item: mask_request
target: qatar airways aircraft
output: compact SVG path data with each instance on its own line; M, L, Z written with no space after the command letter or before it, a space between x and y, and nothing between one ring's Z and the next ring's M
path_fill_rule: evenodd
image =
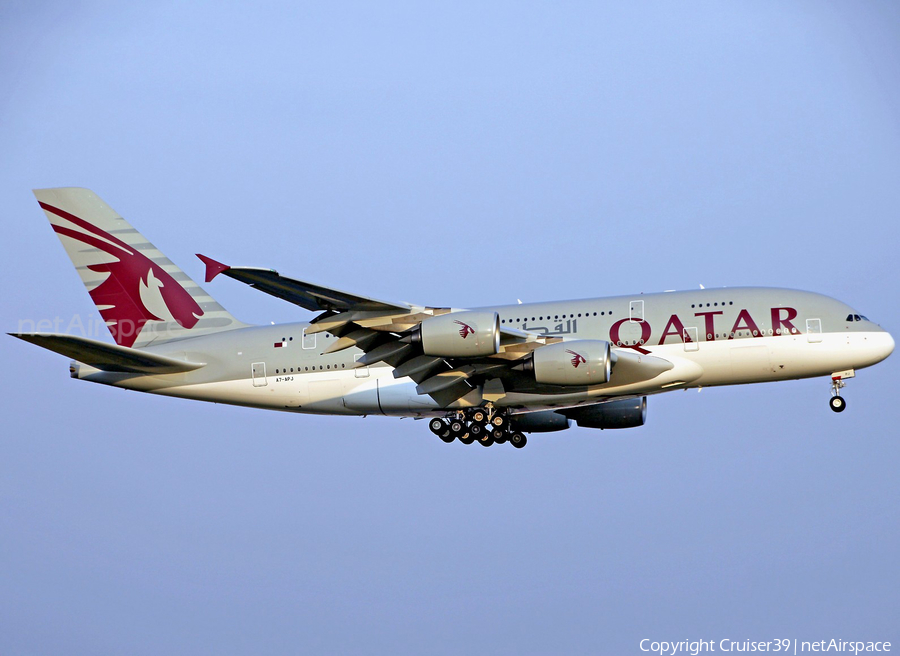
M31 332L12 335L71 358L71 377L122 388L191 399L301 413L428 418L430 430L446 442L526 445L525 433L567 429L572 425L599 429L637 427L645 422L648 395L682 389L828 376L831 381L830 409L840 413L846 407L840 391L857 370L883 361L895 348L890 334L846 304L821 294L777 288L726 288L461 309L426 306L378 300L286 277L271 269L228 266L202 254L207 283L222 275L316 313L309 322L251 326L236 319L95 194L80 188L56 188L34 192L117 344L75 335Z

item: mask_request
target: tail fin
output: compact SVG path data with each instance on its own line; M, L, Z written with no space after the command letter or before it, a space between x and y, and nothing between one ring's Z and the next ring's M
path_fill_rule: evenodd
M117 344L126 347L136 347L241 327L246 325L238 321L112 209L90 190L78 188L56 188L33 191L68 254Z

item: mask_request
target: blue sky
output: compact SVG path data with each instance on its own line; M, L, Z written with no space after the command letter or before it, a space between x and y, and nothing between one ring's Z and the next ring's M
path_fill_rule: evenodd
M381 298L459 307L719 286L772 285L814 290L843 300L896 334L900 327L896 267L900 197L900 9L889 3L455 3L447 5L384 3L104 3L4 3L0 11L0 178L7 235L2 244L3 326L8 333L25 320L94 316L95 310L30 192L36 186L90 186L196 280L203 277L195 252ZM3 653L637 653L640 639L900 639L898 415L896 356L849 382L843 415L829 412L827 379L675 393L649 399L648 425L626 432L584 430L534 437L525 450L445 445L414 421L293 416L133 394L69 380L66 359L6 337L0 499L0 648ZM310 314L230 281L218 280L205 287L236 316L251 322L306 320Z

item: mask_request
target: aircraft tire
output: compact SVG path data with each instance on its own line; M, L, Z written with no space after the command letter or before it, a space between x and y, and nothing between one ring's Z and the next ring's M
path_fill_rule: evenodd
M846 407L846 401L842 397L838 396L834 396L829 400L829 405L832 411L839 413L843 411Z
M527 439L523 433L515 432L510 436L509 440L512 445L517 448L522 448L527 444Z
M429 429L436 435L441 436L444 432L448 430L448 425L446 421L442 419L438 418L434 418L429 421Z
M460 442L467 445L471 444L475 441L475 437L469 432L467 432L459 437Z

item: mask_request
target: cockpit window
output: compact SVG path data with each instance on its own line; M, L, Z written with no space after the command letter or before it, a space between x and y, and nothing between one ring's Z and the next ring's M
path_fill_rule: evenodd
M854 316L853 314L849 314L846 319L847 322L853 322L854 320Z
M847 322L864 321L870 321L866 317L861 315L855 314L849 314L846 319Z

